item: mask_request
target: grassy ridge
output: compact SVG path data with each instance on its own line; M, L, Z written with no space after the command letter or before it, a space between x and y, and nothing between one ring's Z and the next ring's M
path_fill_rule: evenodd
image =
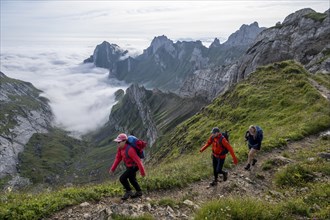
M240 161L245 161L247 152L243 136L249 124L258 124L263 128L265 138L262 149L272 149L286 144L286 139L297 140L307 135L314 134L330 127L330 104L308 82L308 75L301 66L291 61L287 61L260 68L245 81L239 84L205 108L199 113L177 127L168 135L162 137L156 144L158 151L155 155L157 162L147 167L148 177L141 180L143 189L151 190L181 187L211 175L210 157L208 153L198 154L198 150L208 137L212 127L217 126L223 129L232 128L230 140ZM33 196L32 200L28 198L28 194L16 194L8 193L0 196L0 219L37 219L48 215L66 206L89 200L97 200L103 196L116 195L122 192L117 183L109 183L81 188L77 187ZM284 211L290 216L305 212L305 201L296 200L291 203L285 203L289 208L285 209L280 207L272 212L281 217ZM309 198L315 201L328 195L315 188L315 194L312 190ZM208 216L207 212L212 214L212 208L206 205L198 216ZM248 201L237 201L237 204L247 205ZM260 216L261 219L267 219L267 214ZM295 208L299 211L293 212L286 211ZM230 157L226 162L227 167L231 161ZM244 208L237 205L236 209ZM264 208L270 207L266 203ZM319 213L319 217L326 214ZM327 187L319 185L322 189ZM257 202L254 206L261 205ZM230 209L235 211L235 206ZM325 207L320 203L321 208Z
M292 61L286 61L263 67L261 67L246 80L237 85L225 94L217 99L211 104L185 122L178 126L170 134L159 139L155 146L160 149L153 159L158 161L165 158L177 158L182 154L188 152L197 152L201 145L206 141L210 134L212 127L218 126L221 130L232 129L230 141L239 157L242 159L246 157L246 144L244 141L244 134L250 124L257 124L263 128L265 139L263 143L263 149L268 150L286 144L287 139L294 140L298 140L302 138L306 135L314 134L324 130L330 127L330 105L308 81L308 75L302 67Z

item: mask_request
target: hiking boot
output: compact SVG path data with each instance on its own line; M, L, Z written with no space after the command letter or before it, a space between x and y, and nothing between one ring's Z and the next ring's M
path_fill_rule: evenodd
M127 200L128 198L132 196L132 192L130 191L126 191L126 192L122 197L121 199L123 200Z
M142 196L142 192L140 191L135 192L132 196L131 194L131 198L138 198Z
M223 181L226 181L228 178L228 172L224 172L223 175Z
M250 170L250 164L248 164L243 168L246 170Z
M253 159L252 164L253 167L256 163L258 161L255 159Z
M211 182L210 185L211 186L216 186L218 182L219 181L215 180Z

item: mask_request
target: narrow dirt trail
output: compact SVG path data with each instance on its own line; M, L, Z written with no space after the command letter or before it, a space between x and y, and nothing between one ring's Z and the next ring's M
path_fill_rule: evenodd
M325 87L321 85L316 81L310 78L309 79L309 80L314 87L318 90L321 95L329 101L330 101L330 91Z
M155 219L193 219L195 211L205 203L211 200L231 196L236 196L240 197L251 196L264 201L273 202L283 199L284 195L277 195L277 192L272 191L272 184L273 175L277 169L289 163L295 163L290 159L281 156L285 153L290 155L302 148L309 148L317 139L316 135L297 142L288 143L286 147L275 149L269 152L261 152L257 157L258 161L256 165L249 171L244 170L245 162L242 161L240 164L229 170L228 180L224 182L220 181L216 187L209 187L209 183L212 178L193 183L184 188L159 191L145 192L142 199L133 199L123 202L119 198L107 197L95 203L90 203L86 202L76 206L68 207L47 219L97 219L101 220L106 219L111 219L110 215L114 213L123 215L134 216L139 216L145 214L150 214ZM270 160L275 161L276 165L269 170L264 170L262 166ZM176 204L164 204L165 200L178 202Z

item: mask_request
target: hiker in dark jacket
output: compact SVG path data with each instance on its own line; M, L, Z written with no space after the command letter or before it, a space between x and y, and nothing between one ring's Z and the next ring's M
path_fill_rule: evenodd
M257 126L253 125L251 125L245 135L245 139L248 143L249 152L248 155L248 164L243 168L246 170L250 170L251 165L251 163L253 167L255 165L257 161L255 158L257 152L261 149L261 145L263 137L263 134L261 128Z
M137 181L136 176L137 171L139 170L142 177L146 176L145 170L140 158L137 154L136 150L132 147L129 148L126 155L126 148L129 147L127 140L128 139L127 135L122 133L118 135L118 136L114 141L118 143L118 148L115 160L109 172L113 174L117 167L122 160L124 161L126 167L126 171L120 176L120 181L126 191L121 200L126 200L130 197L133 198L142 197L142 192L140 186ZM132 184L136 191L134 194L132 193L130 183Z
M218 179L218 173L223 174L223 181L226 181L228 177L228 172L222 170L225 160L227 151L228 152L229 151L233 159L235 166L238 162L238 161L233 150L233 149L224 136L220 133L220 129L216 127L214 128L213 128L211 133L212 133L207 142L200 150L200 152L202 152L208 147L212 144L212 158L213 166L214 180L209 185L213 186L217 185Z

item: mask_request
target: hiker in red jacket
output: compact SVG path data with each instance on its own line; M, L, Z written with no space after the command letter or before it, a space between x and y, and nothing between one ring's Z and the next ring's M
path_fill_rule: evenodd
M142 193L141 189L137 181L136 176L137 171L139 170L142 177L146 176L145 170L140 158L137 154L136 150L128 145L127 140L127 134L122 133L117 136L117 138L113 140L118 143L118 148L115 160L109 172L113 174L117 167L122 160L124 161L126 167L126 171L120 176L120 182L124 187L126 191L121 200L127 200L129 197L134 198L141 197ZM131 182L136 191L133 195L130 184Z
M200 150L200 152L202 152L208 147L212 144L212 155L213 167L214 179L210 184L210 186L214 186L217 185L218 177L218 173L223 174L223 181L226 181L228 177L228 172L222 170L225 161L226 155L229 151L233 159L234 164L237 165L238 161L233 150L233 149L224 136L220 133L220 129L216 127L214 128L213 128L211 133L212 133L207 142Z

